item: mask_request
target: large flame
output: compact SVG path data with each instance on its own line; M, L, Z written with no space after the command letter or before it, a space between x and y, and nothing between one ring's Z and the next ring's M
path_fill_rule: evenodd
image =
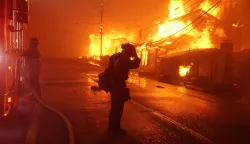
M207 11L208 11L208 13L213 16L219 19L220 19L222 13L221 8L220 6L220 8L216 8L210 11L209 12L208 10L214 5L212 4L211 3L209 0L204 1L206 2L201 3L201 5L200 6L203 11Z
M112 31L112 32L104 34L103 36L102 43L102 55L110 55L116 52L118 52L122 49L120 47L121 43L130 41L134 40L134 35L131 35L120 32ZM96 56L96 57L100 56L101 44L101 42L100 35L93 35L93 34L89 36L90 40L89 51L89 56Z
M181 29L182 29L187 25L191 23L191 21L186 22L182 21L177 21L179 20L173 21L171 20L177 18L178 18L186 14L186 13L183 6L183 1L179 0L178 1L174 0L171 0L169 6L169 16L168 14L169 19L165 20L163 24L160 24L158 28L158 32L154 36L153 40L155 41L160 40L167 37L172 36L172 35L177 37L187 32L188 30L187 28L186 31L181 31ZM189 29L190 29L193 27L191 26ZM179 33L176 32L180 31Z
M206 48L210 48L214 47L214 43L213 45L211 38L211 35L210 35L213 30L213 25L208 22L210 21L206 22L206 26L201 30L196 29L193 25L197 25L191 22L191 20L189 20L185 21L181 18L193 11L195 11L189 8L189 12L184 9L184 5L182 0L170 0L169 8L169 12L168 19L164 21L164 23L159 25L158 31L157 32L154 36L153 40L156 41L168 38L169 37L179 37L184 35L188 35L194 38L193 39L189 44L190 45L186 45L184 49L176 49L172 51L180 51L188 49ZM207 0L200 4L198 8L203 10L203 13L207 12L209 14L218 19L220 18L222 13L220 9L222 9L219 7L221 6L212 8L213 4ZM221 29L220 30L219 34L223 33Z
M181 65L180 67L179 65L179 75L182 77L184 77L190 72L191 66L185 66Z
M183 44L182 46L167 52L171 53L180 51L184 51L190 49L196 49L213 48L214 45L211 39L211 34L214 34L220 37L226 37L223 29L219 28L215 28L215 23L205 18L204 22L200 25L203 27L196 28L198 22L194 23L194 19L188 18L184 16L191 13L196 10L200 10L201 11L200 15L207 11L206 16L214 17L214 19L220 19L223 13L223 9L225 4L220 4L215 7L211 9L215 3L208 0L204 0L203 2L197 3L197 1L192 4L184 3L183 0L170 0L168 8L169 13L166 19L157 26L157 30L149 34L147 41L153 41L154 44L161 41L165 41L165 44L173 45L176 43L175 41L181 38L186 39L181 36L188 36L188 43ZM136 42L136 35L130 35L125 32L118 32L114 33L113 32L104 34L103 43L103 50L102 55L110 55L117 52L117 48L119 49L121 43L125 41L131 41ZM90 39L89 56L95 56L100 55L100 37L97 35L90 35ZM142 46L137 48L139 56L142 53L145 63L148 57L146 53L141 51L149 48L145 46ZM183 17L187 18L184 21ZM194 4L196 5L194 9Z

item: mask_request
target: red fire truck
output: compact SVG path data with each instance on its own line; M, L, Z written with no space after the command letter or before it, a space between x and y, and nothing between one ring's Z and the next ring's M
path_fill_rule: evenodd
M18 58L10 54L14 50L24 50L24 38L26 34L23 30L25 26L28 22L28 8L29 0L0 0L0 117L7 116L13 111L16 111L17 106L21 88L22 84L22 68L24 67L23 58Z
M13 98L9 90L10 90L10 86L11 84L9 82L11 74L12 69L11 66L8 66L7 57L5 52L6 48L6 1L1 0L0 3L0 116L7 116L10 110L13 105Z

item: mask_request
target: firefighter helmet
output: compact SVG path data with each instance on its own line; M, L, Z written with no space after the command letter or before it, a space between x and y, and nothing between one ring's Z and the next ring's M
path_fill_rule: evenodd
M36 37L32 37L30 40L30 42L34 43L39 44L38 38Z
M135 46L129 43L123 43L121 46L122 49L129 51L131 51L135 49Z

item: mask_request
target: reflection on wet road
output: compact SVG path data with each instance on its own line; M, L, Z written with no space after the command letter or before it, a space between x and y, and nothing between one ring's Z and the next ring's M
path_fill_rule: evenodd
M122 139L117 140L120 143L195 143L201 142L197 137L207 142L211 140L216 143L244 143L249 142L248 137L250 128L249 119L249 113L245 113L241 107L235 103L222 100L215 96L180 87L169 85L132 75L128 81L129 88L130 86L132 98L138 105L132 102L126 103L123 123L123 127L128 130L128 135ZM46 63L44 70L44 98L46 102L52 105L60 110L68 117L75 129L77 143L99 143L105 141L105 137L107 126L109 107L109 97L106 93L98 91L94 92L90 90L90 85L96 85L97 75L102 69L87 65L80 66L76 64L72 64L65 66L59 63L55 65ZM56 83L56 81L64 81L67 83ZM50 84L47 82L55 82Z

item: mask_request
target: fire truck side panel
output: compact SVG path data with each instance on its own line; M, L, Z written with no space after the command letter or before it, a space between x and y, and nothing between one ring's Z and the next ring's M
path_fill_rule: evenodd
M5 82L5 73L4 69L5 65L4 60L4 40L5 36L4 32L5 26L5 2L6 1L2 0L0 2L0 115L1 117L4 113L5 105L5 94L6 90L5 87L6 89Z

